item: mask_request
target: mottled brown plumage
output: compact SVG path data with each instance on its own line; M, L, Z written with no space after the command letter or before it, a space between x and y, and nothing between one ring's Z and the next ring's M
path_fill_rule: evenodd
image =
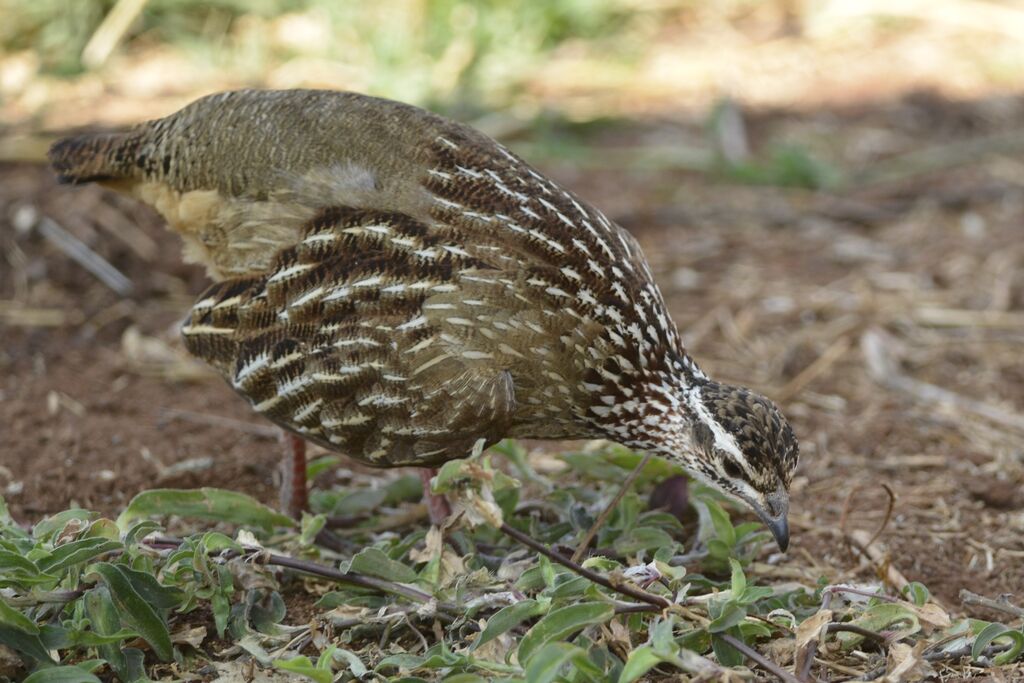
M785 496L798 453L792 432L773 403L748 391L713 383L687 355L635 239L584 201L550 181L503 147L472 129L407 105L355 94L320 91L240 91L203 98L175 114L119 134L73 138L55 144L50 157L65 182L98 180L154 204L186 241L188 258L204 263L216 283L198 299L182 331L189 351L210 363L261 413L288 430L373 465L430 465L465 456L479 438L491 444L504 436L542 438L608 438L679 461L693 474L750 503L785 542Z

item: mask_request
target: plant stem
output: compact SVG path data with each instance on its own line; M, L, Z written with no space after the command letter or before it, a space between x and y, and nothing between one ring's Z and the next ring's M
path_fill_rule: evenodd
M738 639L726 633L721 633L717 635L727 643L742 653L761 667L779 678L786 683L802 683L794 675L774 662L768 659L755 650Z
M650 453L646 453L638 464L628 476L613 498L602 511L579 544L572 556L571 560L578 563L586 552L590 544L611 513L618 504L649 461L651 457Z
M664 598L624 584L616 584L604 576L583 567L569 558L557 553L523 533L504 523L499 527L502 532L517 541L544 555L550 559L568 568L591 581L614 591L662 609L668 608L672 603Z

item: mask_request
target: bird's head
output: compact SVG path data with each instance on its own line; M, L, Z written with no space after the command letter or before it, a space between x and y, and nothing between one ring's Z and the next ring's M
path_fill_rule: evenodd
M673 454L686 469L706 483L746 503L771 530L781 550L786 550L789 540L788 518L789 488L798 460L798 444L793 431L777 406L769 400L746 389L705 381L685 389L685 404L692 418L687 423L689 447Z

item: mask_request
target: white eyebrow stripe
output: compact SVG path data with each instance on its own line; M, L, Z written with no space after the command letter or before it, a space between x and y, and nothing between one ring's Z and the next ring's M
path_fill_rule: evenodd
M685 392L688 406L696 417L711 430L715 437L716 445L731 455L743 468L747 476L752 478L752 473L747 466L746 459L739 447L733 435L725 431L719 422L713 418L701 400L701 386L695 386Z

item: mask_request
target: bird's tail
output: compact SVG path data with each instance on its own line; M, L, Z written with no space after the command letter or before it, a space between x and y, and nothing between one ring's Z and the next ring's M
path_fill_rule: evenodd
M102 181L110 181L131 178L134 174L139 138L129 132L112 132L108 133L89 133L72 136L60 139L51 146L48 153L49 161L57 173L59 182L75 184Z

